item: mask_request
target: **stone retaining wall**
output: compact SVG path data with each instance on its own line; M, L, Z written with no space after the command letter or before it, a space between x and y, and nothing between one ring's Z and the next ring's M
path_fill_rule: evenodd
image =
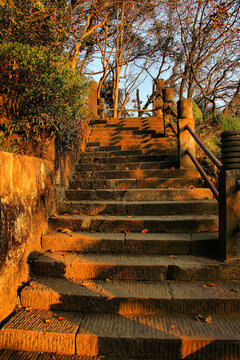
M54 181L54 163L49 161L44 161L33 157L16 155L10 153L0 152L0 320L6 317L14 308L17 303L17 290L20 285L29 279L29 270L27 262L28 258L41 249L41 235L47 231L49 213L53 211L54 207L53 187Z

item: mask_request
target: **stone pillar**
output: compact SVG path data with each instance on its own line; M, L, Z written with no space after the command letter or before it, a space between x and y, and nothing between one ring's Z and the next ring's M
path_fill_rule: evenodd
M90 116L90 114L95 118L97 118L97 82L92 80L89 93L88 106L88 113Z
M99 98L98 101L98 117L99 115L100 119L104 119L105 116L104 107L105 109L104 98Z
M163 89L163 115L165 132L165 134L167 129L169 122L170 124L170 113L171 115L170 109L173 105L174 101L174 90L170 87L168 87Z
M221 135L221 158L223 165L219 174L219 238L220 244L219 249L220 255L224 260L240 259L240 130L231 130L229 131L224 131Z
M186 153L186 150L189 149L195 158L195 141L191 134L185 128L187 124L193 131L195 127L195 121L193 117L192 99L183 99L178 101L177 105L178 115L178 134L179 138L178 140L179 152L178 150L179 158L180 168L196 168L192 161Z

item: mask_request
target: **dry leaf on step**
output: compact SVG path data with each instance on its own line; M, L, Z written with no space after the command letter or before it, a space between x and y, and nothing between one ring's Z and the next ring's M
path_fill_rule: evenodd
M195 316L195 319L199 322L203 321L204 319L202 315L199 314Z
M145 234L150 231L147 229L145 229L140 232L143 234Z
M206 323L211 324L212 323L212 319L211 316L208 316L205 320Z
M51 323L51 319L46 319L43 321L47 324L50 324Z
M72 231L70 229L66 228L58 228L56 231L63 233L65 233L69 235L69 236L73 236L71 235Z

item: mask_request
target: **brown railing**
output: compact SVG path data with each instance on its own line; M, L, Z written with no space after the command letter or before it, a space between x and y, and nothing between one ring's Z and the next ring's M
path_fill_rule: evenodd
M191 159L194 164L209 187L213 194L216 199L219 200L219 193L218 191L200 164L193 155L189 149L188 150L187 148L186 153ZM222 164L212 153L204 144L201 140L191 128L187 125L186 125L185 129L189 131L189 132L205 153L212 161L216 167L220 170L222 166Z

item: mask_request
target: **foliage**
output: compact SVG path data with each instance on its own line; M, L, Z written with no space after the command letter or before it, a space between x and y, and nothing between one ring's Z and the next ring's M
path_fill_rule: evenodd
M226 130L240 130L240 123L239 118L235 117L231 115L226 115L222 113L218 113L220 114L217 114L216 119L219 123L220 126L223 131Z
M1 128L10 148L14 145L22 153L32 152L38 156L44 156L44 144L47 143L55 136L60 149L63 151L70 150L71 146L77 138L80 124L84 116L84 97L86 93L87 84L79 72L71 70L67 64L67 59L63 56L57 55L43 47L35 47L15 42L3 42L0 46L0 80L1 86L0 93L2 97L1 112L1 116L5 119L1 124Z

